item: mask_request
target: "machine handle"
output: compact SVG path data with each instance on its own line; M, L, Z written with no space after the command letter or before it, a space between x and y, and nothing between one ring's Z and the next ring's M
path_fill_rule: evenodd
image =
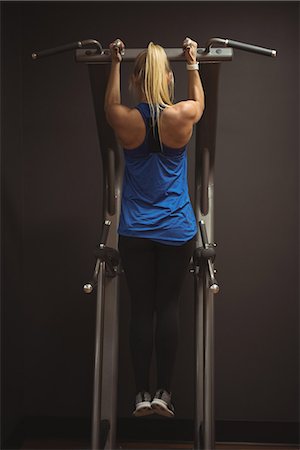
M265 56L276 57L277 53L276 50L266 48L258 46L229 39L219 38L212 38L208 40L207 45L205 51L205 53L209 53L211 48L213 44L220 44L225 46L226 47L230 47L246 51L255 53L260 54Z
M49 56L67 51L73 50L78 48L82 48L82 44L79 40L78 42L71 43L62 45L48 49L37 52L33 52L32 55L32 59L35 60L39 59L43 57Z
M103 246L105 246L107 241L109 230L111 223L111 221L106 219L103 225L102 234L100 242L100 247Z
M49 56L68 51L80 48L82 48L87 45L95 45L97 48L99 53L102 54L103 50L102 45L97 41L93 39L86 39L88 40L79 41L67 44L62 45L48 49L37 52L33 52L31 56L34 61L43 57Z
M227 43L226 46L229 47L236 48L242 50L259 54L266 56L275 57L277 53L276 50L266 48L249 44L233 40L227 39Z
M83 286L83 289L86 294L90 294L96 286L97 285L99 269L100 269L100 261L99 258L96 262L95 268L94 271L93 278L89 281Z
M84 292L88 294L91 293L97 284L97 280L101 262L99 258L97 258L93 276L92 280L91 280L83 286L83 288ZM105 220L103 225L102 234L99 246L100 248L104 248L106 244L111 223L111 221L109 220Z
M200 220L199 223L199 227L202 240L204 249L205 248L208 248L209 246L208 238L206 229L205 222L202 220Z
M206 249L201 251L196 254L198 257L202 255L207 262L208 276L208 281L210 290L216 295L220 289L217 281L215 277L215 272L213 262L214 257L215 253L212 247L216 247L216 244L209 244L205 223L202 219L199 222L199 227L203 245L203 249Z

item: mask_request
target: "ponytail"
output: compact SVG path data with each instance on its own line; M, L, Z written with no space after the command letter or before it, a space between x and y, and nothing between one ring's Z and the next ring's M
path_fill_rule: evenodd
M134 70L134 74L145 96L150 108L153 126L154 127L157 122L159 130L159 123L160 113L164 108L172 105L174 96L174 86L173 82L169 82L166 74L170 74L171 70L167 56L163 48L159 45L150 42L147 49L139 54L136 60Z

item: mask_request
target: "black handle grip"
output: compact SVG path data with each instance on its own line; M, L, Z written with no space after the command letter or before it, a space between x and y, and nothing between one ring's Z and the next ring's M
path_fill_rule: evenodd
M219 38L210 38L207 43L206 46L205 53L209 53L210 49L213 44L220 44L225 46L226 47L230 47L242 50L259 54L267 56L275 57L277 54L276 50L266 48L258 46L229 39Z
M33 60L40 59L40 58L72 50L80 48L84 48L86 46L92 46L96 47L98 52L102 55L103 49L101 43L100 44L97 40L91 39L86 39L88 40L79 41L67 44L62 45L52 48L44 50L37 52L33 52L31 56Z
M107 240L110 226L111 225L111 221L106 219L103 225L102 234L101 238L100 245L106 245Z
M40 58L56 54L67 51L72 50L79 48L82 48L82 44L80 41L76 42L75 42L67 44L44 50L37 52L32 53L32 58L33 60L40 59Z
M233 40L227 39L226 40L226 46L229 47L236 48L242 50L259 54L266 56L275 57L276 55L276 50L274 50L262 47Z

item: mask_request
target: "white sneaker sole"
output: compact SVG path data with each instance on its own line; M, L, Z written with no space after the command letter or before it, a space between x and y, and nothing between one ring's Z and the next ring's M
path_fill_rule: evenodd
M155 413L156 413L163 416L169 417L173 417L174 415L173 411L170 410L166 402L160 399L155 399L151 402L151 406Z
M137 417L144 416L152 414L154 412L149 401L145 401L137 404L136 407L135 412L134 410L133 415Z

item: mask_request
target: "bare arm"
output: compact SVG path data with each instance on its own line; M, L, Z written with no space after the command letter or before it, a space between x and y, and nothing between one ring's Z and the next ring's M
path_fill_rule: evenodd
M205 100L203 88L198 68L194 70L187 70L188 74L188 99L192 101L190 106L191 112L194 117L194 123L199 121L203 113L205 105ZM189 65L197 64L197 43L189 38L186 38L183 43L183 46L187 63Z
M105 102L104 106L106 117L108 122L118 135L122 134L122 129L125 128L126 130L128 116L130 112L130 109L123 105L121 105L120 80L120 62L113 59L111 64L111 68L105 95Z
M105 111L108 112L111 107L115 105L119 105L121 103L120 84L120 61L113 59L111 64L111 68L105 95Z
M111 68L105 95L105 102L104 107L107 119L110 125L114 128L119 121L119 114L122 116L123 108L128 109L121 105L120 80L120 68L122 57L120 51L124 46L121 40L117 40L110 44L110 47L112 58Z
M133 109L131 109L126 106L121 104L120 79L120 69L122 57L120 51L125 47L122 41L118 39L110 44L112 59L110 74L108 80L105 96L104 106L106 117L108 122L115 132L119 140L123 146L130 146L135 139L138 131L136 125L136 116L137 112Z
M197 58L196 60L197 50L197 43L189 38L186 38L183 43L183 47L186 59L188 65L191 65L192 70L187 70L188 74L188 100L182 101L167 109L165 111L162 118L162 128L165 124L163 137L167 145L177 147L185 145L189 140L193 131L193 125L199 121L204 111L204 93L198 69Z

